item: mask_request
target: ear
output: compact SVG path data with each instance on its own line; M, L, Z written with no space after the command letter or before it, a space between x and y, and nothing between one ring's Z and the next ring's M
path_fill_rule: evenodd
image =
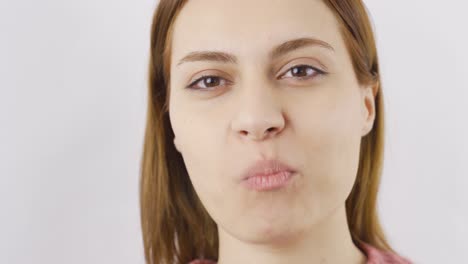
M362 116L362 132L361 136L363 137L367 135L372 129L374 124L375 116L376 118L375 98L377 94L379 87L378 81L377 83L363 87L361 87L361 92L362 112L361 110Z
M174 144L174 145L177 151L180 152L180 149L177 144L178 144L177 141L176 137L175 136L173 140Z

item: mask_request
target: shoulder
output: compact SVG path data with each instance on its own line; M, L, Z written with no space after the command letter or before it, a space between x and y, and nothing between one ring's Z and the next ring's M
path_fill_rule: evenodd
M404 257L391 252L381 250L371 245L366 243L363 243L359 246L364 250L366 255L367 255L367 260L366 264L413 264L410 260Z

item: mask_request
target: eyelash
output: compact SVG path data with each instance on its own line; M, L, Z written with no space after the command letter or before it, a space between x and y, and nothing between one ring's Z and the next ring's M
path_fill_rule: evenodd
M306 80L314 78L317 78L313 76L315 76L326 75L327 73L323 71L309 65L308 65L300 64L302 65L297 65L289 69L281 76L285 75L293 69L296 68L305 68L312 69L315 73L312 75L304 77L293 77L291 78L295 78L299 80ZM215 75L204 75L194 81L186 87L187 89L196 90L211 90L216 89L217 86L213 87L205 88L194 88L195 84L199 83L200 81L205 80L209 78L216 78L225 79ZM231 82L227 81L225 81L229 84Z

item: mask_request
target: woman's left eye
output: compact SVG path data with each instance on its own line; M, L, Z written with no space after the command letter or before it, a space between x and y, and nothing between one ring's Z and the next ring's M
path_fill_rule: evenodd
M301 80L304 79L309 79L315 77L316 75L320 75L325 74L325 72L314 67L307 65L298 65L291 68L284 74L281 76L291 77L295 77Z

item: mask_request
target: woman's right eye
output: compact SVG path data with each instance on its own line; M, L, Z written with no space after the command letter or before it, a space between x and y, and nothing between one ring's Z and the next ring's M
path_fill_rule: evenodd
M206 75L208 76L203 76L199 78L187 86L186 88L196 90L212 90L216 88L214 87L220 86L224 86L229 82L226 80L218 76L210 75Z

